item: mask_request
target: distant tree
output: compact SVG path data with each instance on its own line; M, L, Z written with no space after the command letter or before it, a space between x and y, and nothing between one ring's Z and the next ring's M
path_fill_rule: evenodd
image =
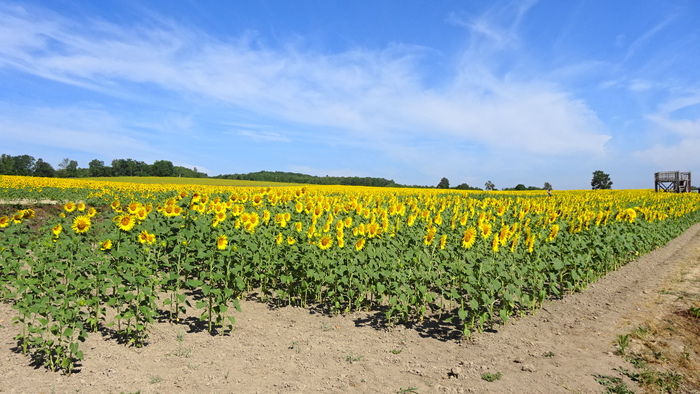
M130 159L116 159L112 161L112 166L113 176L146 176L150 174L150 166L142 161L138 161L128 158Z
M552 186L549 182L545 182L543 188L545 190L552 190Z
M593 190L602 189L610 189L613 183L610 179L610 175L600 170L593 171L593 175L591 185Z
M40 157L36 162L34 166L34 176L43 177L54 177L56 170L52 167L50 163L44 161Z
M35 163L34 157L27 155L22 155L18 156L14 156L13 158L15 174L13 175L28 176L33 175Z
M490 191L496 190L495 186L490 180L485 183L485 190Z
M60 170L64 170L67 168L71 161L69 158L64 158L58 165L58 169Z
M523 184L519 184L515 186L514 190L527 190L527 187Z
M0 157L0 174L5 175L13 175L15 171L15 163L11 156L3 153Z
M437 186L438 189L449 189L449 180L445 177L443 177Z
M175 171L175 167L171 161L164 160L160 160L154 162L151 166L151 175L159 177L171 177L176 175Z
M469 186L467 183L463 183L455 187L455 189L462 190L481 190L480 188L474 187Z
M102 177L109 176L110 169L104 165L104 161L98 160L99 159L94 159L89 162L88 167L88 173L90 177Z
M0 174L7 175L15 175L15 163L12 155L2 154L0 157Z
M61 177L68 177L72 178L78 176L78 162L74 160L68 158L64 158L58 166L59 169L56 172L56 176Z

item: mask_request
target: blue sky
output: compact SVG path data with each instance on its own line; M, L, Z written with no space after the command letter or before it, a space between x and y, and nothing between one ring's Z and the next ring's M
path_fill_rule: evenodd
M28 154L56 165L67 156L86 168L92 158L110 164L114 158L129 158L144 161L166 160L213 175L267 170L326 175L384 177L403 184L435 185L446 176L453 187L461 183L482 187L489 179L498 188L551 183L555 189L589 189L593 170L609 172L615 189L653 188L653 172L669 170L693 171L700 177L700 2L693 0L447 1L374 0L146 1L0 1L0 154Z

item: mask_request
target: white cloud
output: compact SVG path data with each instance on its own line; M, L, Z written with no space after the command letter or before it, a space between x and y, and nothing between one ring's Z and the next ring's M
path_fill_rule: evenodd
M413 164L433 172L436 151L425 147L426 140L440 145L478 144L492 149L561 157L574 154L605 155L605 143L610 139L596 115L588 106L543 75L518 78L517 73L496 74L491 51L482 54L478 52L496 42L500 48L518 44L517 26L533 2L512 8L507 21L501 23L490 14L462 22L483 37L464 53L451 82L439 87L425 87L421 61L429 52L424 48L395 44L382 50L355 50L339 53L310 52L297 42L278 49L261 46L248 34L234 39L222 40L166 22L151 27L141 26L121 27L102 21L77 24L63 17L45 12L30 14L6 9L0 16L0 45L0 64L0 68L21 71L147 104L153 88L179 97L182 108L219 108L222 114L232 109L273 122L290 123L311 133L321 141L363 146L397 157L408 156L416 158ZM259 141L291 141L284 133L272 130L242 127L237 134ZM114 125L112 133L131 135L113 146L87 149L120 150L119 156L140 137L125 132L123 125ZM53 132L77 140L95 128L78 131L67 126L77 124L63 118ZM193 118L184 116L173 120L176 130L196 129ZM38 121L22 122L8 115L17 128L49 129ZM460 153L448 148L452 158L439 157L448 162L459 162ZM101 136L101 141L110 140L110 134ZM453 22L463 23L455 16Z
M653 84L651 82L644 80L639 79L635 79L631 81L630 80L629 89L633 92L641 92L649 90L653 88Z
M269 131L247 130L238 130L237 134L251 139L258 142L264 141L279 142L290 142L291 140L287 137L279 133Z
M635 158L651 162L663 168L682 170L693 168L700 166L700 123L700 116L677 116L681 110L697 107L700 102L700 95L696 92L690 92L672 98L659 104L657 112L646 116L654 135L665 143L658 143L651 147L634 153Z
M14 146L27 145L81 152L107 157L120 158L136 154L152 156L158 151L141 140L130 136L120 119L116 118L106 111L98 108L83 108L73 107L51 108L46 107L26 108L0 102L0 122L3 126L0 130L0 136L5 144Z

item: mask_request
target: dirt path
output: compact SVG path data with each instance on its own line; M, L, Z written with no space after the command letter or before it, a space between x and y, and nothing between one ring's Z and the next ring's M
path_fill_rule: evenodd
M435 339L418 330L402 327L387 330L371 327L372 314L360 313L331 317L292 307L270 309L267 305L251 301L243 301L235 331L228 337L212 337L202 332L187 332L187 326L156 325L147 347L139 349L126 347L93 334L83 346L86 356L79 373L67 376L28 366L28 358L12 351L17 330L11 323L12 310L8 304L0 304L0 392L193 392L271 393L282 392L368 392L393 393L410 389L426 393L494 392L515 393L603 392L604 388L594 378L595 374L616 374L615 367L632 367L615 353L615 338L650 319L664 318L693 297L677 297L680 293L697 295L700 276L700 223L663 248L646 255L591 285L586 291L547 303L537 314L516 319L494 333L475 334L469 341ZM484 373L501 374L499 379L491 383L482 379ZM642 392L627 379L628 386L638 392Z

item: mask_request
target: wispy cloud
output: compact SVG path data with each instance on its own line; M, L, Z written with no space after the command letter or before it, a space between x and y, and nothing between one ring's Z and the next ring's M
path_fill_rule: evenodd
M668 25L675 19L677 18L677 15L669 15L662 20L646 31L633 41L628 47L623 61L626 61L637 54L639 50L643 47L656 35Z
M267 131L249 130L238 130L237 134L251 139L255 141L262 142L266 141L279 142L290 142L291 140L287 137L279 133Z
M0 69L17 71L84 88L124 100L147 103L153 94L164 92L176 98L178 110L187 113L187 108L209 111L217 108L221 124L237 121L234 114L227 119L226 111L262 117L269 123L281 122L313 134L316 140L366 147L396 158L409 157L414 165L432 173L442 169L435 165L435 152L448 152L452 157L441 157L445 162L458 163L462 155L448 146L482 146L491 151L520 152L556 157L583 154L605 155L606 142L611 138L603 125L588 105L543 74L519 76L516 70L493 63L490 54L480 55L475 47L467 48L448 82L438 87L424 85L426 76L421 64L428 52L425 48L396 44L379 50L357 49L336 53L320 53L304 48L303 41L284 43L277 48L265 47L248 34L222 39L163 20L131 26L118 26L102 20L91 20L79 24L67 18L42 9L25 11L18 7L0 6ZM519 43L518 25L534 2L510 4L507 21L497 18L497 13L480 15L469 19L454 14L449 20L482 37L475 41L479 49L494 46L501 48ZM255 141L290 142L290 136L276 129L243 128L233 132ZM210 133L192 116L184 115L160 126L195 133ZM113 126L113 133L129 136L119 140L126 146L143 138L122 124ZM60 119L60 135L77 132L68 119ZM43 126L11 119L16 129L33 128L41 131ZM109 109L100 113L105 122L119 123ZM426 141L434 141L440 148L428 149ZM104 149L116 151L125 147L117 144ZM86 142L80 149L95 150ZM639 38L635 47L642 45L644 36ZM110 134L95 138L110 140ZM145 144L143 150L153 149Z
M688 169L700 166L700 157L697 153L700 149L700 93L696 91L685 91L659 104L656 112L645 116L650 123L649 127L659 142L649 148L634 153L634 156L641 160L646 160L654 163L659 166L671 167L677 169Z

